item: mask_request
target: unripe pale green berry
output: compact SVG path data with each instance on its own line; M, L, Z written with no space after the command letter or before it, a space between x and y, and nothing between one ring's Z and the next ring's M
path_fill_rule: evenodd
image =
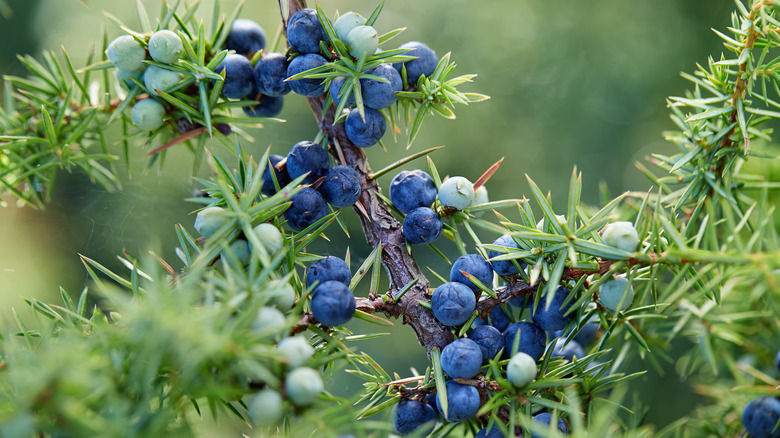
M443 207L451 207L461 211L471 205L476 193L473 188L473 184L466 178L457 176L459 177L452 177L442 182L438 192L438 198Z
M263 335L275 335L285 329L286 325L286 321L284 315L277 309L273 307L261 307L258 311L256 319L252 326L252 330Z
M348 34L346 40L346 45L350 53L353 57L358 58L365 53L366 57L375 53L378 47L379 41L378 34L374 27L362 25L354 27Z
M293 287L287 282L280 280L273 280L268 283L265 292L266 293L272 296L272 301L273 305L283 312L288 311L294 304L297 296Z
M366 24L366 19L360 14L350 11L338 17L333 24L333 28L337 36L337 38L346 44L347 37L350 31L352 31L355 27Z
M602 238L604 243L608 245L628 252L632 252L636 251L639 241L638 233L631 222L625 221L619 221L613 223L607 224L602 231Z
M156 90L166 92L174 85L180 81L180 76L178 73L152 65L148 67L144 73L144 84L151 95L155 96L159 95Z
M473 206L484 204L489 202L488 193L486 187L482 184L475 192L474 198L471 204Z
M120 69L115 69L115 76L117 81L123 89L128 90L138 86L130 79L133 78L143 83L143 71L128 71Z
M230 218L225 215L225 211L222 207L212 206L213 207L208 207L198 212L196 218L194 226L195 228L203 237L208 238L230 221Z
M251 420L256 425L273 425L278 423L282 418L284 414L283 398L278 392L270 388L266 388L258 392L251 402L248 408Z
M153 99L144 99L134 104L131 110L131 119L134 125L143 130L152 131L162 126L164 122L165 109L161 104Z
M287 376L285 380L285 384L286 394L293 403L299 406L307 406L312 404L317 398L324 388L320 374L311 368L305 367L300 367L291 371Z
M563 225L567 223L567 221L565 215L555 215L557 221L559 225ZM537 222L536 227L537 230L541 231L543 230L545 218L542 218ZM550 227L548 227L548 231L550 231L553 229Z
M622 276L617 276L613 279L602 284L599 289L599 298L603 306L611 312L614 313L625 310L631 306L634 296L634 291L632 286L626 277Z
M232 254L237 260L240 264L239 266L233 266L237 267L246 266L249 262L251 256L247 241L242 239L238 239L230 244L230 250ZM221 258L225 260L232 265L233 259L228 255L226 251L222 251L220 255Z
M263 223L253 228L254 234L258 237L268 255L273 255L282 249L284 242L283 236L278 228L272 224L268 223ZM250 250L253 249L250 241Z
M172 64L177 62L183 51L183 44L179 36L175 33L169 30L161 30L152 34L149 40L149 53L154 60L161 63Z
M486 188L483 184L475 191L475 195L470 207L472 207L487 203L489 202L488 193ZM472 215L479 217L483 215L486 212L483 210L480 211L472 212Z
M526 386L536 378L537 374L536 362L532 357L527 354L522 352L518 352L511 358L507 365L507 377L508 381L518 388Z
M127 71L142 71L147 66L143 61L146 56L146 51L142 45L130 35L123 35L113 40L109 45L106 51L108 58L115 67Z
M277 350L281 353L286 362L290 368L297 368L307 363L312 357L314 353L314 349L304 337L300 336L285 337L277 346Z

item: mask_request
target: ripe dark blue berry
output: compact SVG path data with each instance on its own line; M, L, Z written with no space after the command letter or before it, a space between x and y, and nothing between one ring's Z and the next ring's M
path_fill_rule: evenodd
M281 96L289 93L290 89L289 84L285 81L287 77L287 70L289 66L286 56L280 53L270 53L263 56L254 66L254 78L259 91L263 94L269 96Z
M474 327L477 327L486 325L490 325L502 332L514 321L506 312L504 306L496 306L490 310L489 317L487 318L477 318L474 322Z
M510 318L507 314L502 306L497 306L492 308L489 314L490 320L490 324L497 329L502 332L514 321Z
M560 285L556 290L553 299L548 309L546 305L546 296L542 296L538 305L532 317L533 321L544 330L552 332L565 328L576 316L576 312L567 313L573 304L573 300L565 305L564 302L568 296L570 290Z
M386 128L386 121L383 115L379 111L365 107L365 121L360 114L358 108L354 108L350 111L345 120L345 130L348 138L355 146L362 147L369 147L374 145L381 139L385 132Z
M294 179L307 173L310 173L302 182L310 184L326 174L330 164L327 151L317 144L309 141L301 141L293 146L287 156L287 160L286 165L289 176Z
M581 327L579 331L574 337L574 340L578 342L582 346L586 346L592 342L600 327L600 324L597 322L588 322ZM564 338L568 336L570 332L577 329L573 327L573 329L566 332L562 330L556 331L555 334L556 336Z
M536 415L532 418L533 422L549 427L550 423L552 419L552 414L544 412ZM558 418L558 430L563 433L568 434L569 432L568 426L566 424L561 418ZM532 433L532 438L546 438L547 434Z
M361 193L360 181L357 173L355 169L346 165L338 165L331 168L326 172L323 182L319 189L324 198L331 206L339 208L349 207L357 201Z
M302 79L291 80L287 82L291 90L297 94L307 97L318 97L325 93L324 81L321 79L306 78ZM287 74L288 78L303 72L323 65L327 62L325 58L317 54L310 53L295 57L288 65Z
M431 307L435 317L443 324L447 326L456 326L464 323L469 317L474 310L476 305L476 298L473 292L466 286L460 283L452 282L448 282L436 288L432 296L431 303Z
M446 382L446 387L448 407L446 415L442 409L440 398L437 397L437 408L444 416L447 422L458 422L466 420L472 417L478 412L480 405L480 398L478 390L473 386L461 384L451 380Z
M336 104L336 105L340 105L341 101L344 96L340 94L342 93L342 88L346 82L346 77L337 77L331 81L329 88L329 92L331 97ZM345 107L353 107L356 103L354 96L354 89L349 92L346 103L345 102Z
M402 399L394 407L392 413L394 430L399 435L404 436L414 432L417 437L427 436L434 429L437 417L437 413L430 405L410 399Z
M504 260L500 261L491 261L490 263L494 271L499 275L506 276L518 274L518 271L514 264L511 260ZM508 235L503 235L494 241L492 245L502 246L504 247L518 249L517 243ZM488 258L493 258L508 252L499 252L490 250L488 254ZM515 261L523 268L526 266L526 263L519 259Z
M478 254L466 254L461 256L453 263L450 274L450 281L462 283L466 285L475 292L481 291L481 289L464 275L461 271L467 272L488 287L491 287L493 278L493 271L490 265L485 258Z
M434 72L438 63L437 57L434 51L423 43L414 41L403 44L399 47L402 49L412 49L404 55L417 57L418 58L404 63L397 63L392 66L400 73L405 65L407 76L407 82L411 85L416 85L420 76L424 75L429 78Z
M317 281L323 283L329 281L338 281L349 287L351 279L351 272L349 267L343 259L333 256L328 256L311 264L306 273L306 282L307 286L311 286Z
M419 207L429 207L435 202L437 191L433 180L428 173L418 169L410 171L401 171L391 180L389 193L391 201L396 208L403 213L407 214L412 210Z
M251 57L254 53L264 49L266 42L265 34L261 26L257 23L248 19L235 19L225 42L225 48L229 50L234 50L239 54Z
M468 338L459 338L444 347L441 353L441 366L443 371L451 378L463 378L467 379L472 378L478 374L481 368L483 360L483 355L479 345L474 341Z
M426 394L426 400L429 406L433 407L432 408L435 412L437 416L440 415L436 402L437 398L437 392L434 392Z
M274 167L284 158L279 155L269 155L269 163L264 169L262 177L262 187L261 189L262 193L268 196L273 195L277 191L271 174L272 168L280 189L284 187L292 181L286 169L279 171Z
M409 243L416 244L426 244L431 243L436 240L440 236L443 229L443 224L437 213L433 210L427 207L418 207L407 214L403 221L403 233Z
M780 419L780 400L773 397L764 396L753 399L745 407L742 414L742 422L751 437L760 438L776 438L780 437L780 427L775 427Z
M287 38L290 45L296 52L303 53L316 53L320 52L320 41L327 42L327 37L315 10L309 8L305 8L298 11L291 16L287 24Z
M495 425L491 428L489 430L487 426L476 433L475 438L504 438L504 434L501 431L498 426Z
M387 83L372 79L361 79L361 89L364 105L377 110L387 108L397 101L397 97L394 93L402 90L403 84L401 77L397 70L388 64L379 64L381 65L367 71L365 73L387 79L389 82Z
M309 188L302 188L296 195L291 198L291 205L284 213L284 217L289 225L293 230L300 231L311 225L326 216L329 211L327 203L320 193L313 189Z
M514 307L520 309L525 309L529 304L533 304L532 296L528 295L520 296L511 298L508 303Z
M318 285L313 292L311 302L311 310L315 318L323 325L330 327L343 324L349 321L352 317L355 311L356 306L353 293L341 281L327 281Z
M177 130L181 134L183 134L203 126L195 122L191 122L185 118L180 118L175 121Z
M274 117L280 114L283 108L284 102L284 96L277 96L265 95L259 94L256 105L243 107L244 113L251 117ZM256 98L250 94L250 98Z
M232 133L232 129L230 125L231 124L223 123L216 123L215 125L214 123L214 128L219 132L225 136L227 136L231 134Z
M500 331L495 327L488 325L483 325L475 328L468 334L468 338L474 341L479 347L481 351L483 364L496 357L496 356L504 347L504 339Z
M573 361L573 357L581 358L585 356L584 351L581 345L577 341L573 340L568 343L564 345L565 339L560 338L557 339L553 350L551 356L554 357L561 357L568 361Z
M543 356L546 345L546 332L536 324L522 321L510 325L504 332L505 352L509 357L516 351L512 351L513 350L515 338L519 332L520 338L517 352L522 352L527 354L537 361Z
M215 71L218 75L225 71L225 77L221 92L225 97L235 99L240 99L248 95L252 90L254 85L253 68L251 62L244 56L237 54L228 54Z

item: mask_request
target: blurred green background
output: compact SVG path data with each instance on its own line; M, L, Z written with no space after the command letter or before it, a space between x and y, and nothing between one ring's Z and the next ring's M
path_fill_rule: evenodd
M672 128L664 98L682 94L688 85L678 74L721 54L722 45L710 29L729 26L733 0L687 0L552 2L537 0L508 0L485 2L461 0L388 0L376 26L381 33L403 26L408 29L384 47L391 48L411 39L425 42L440 55L450 51L460 74L477 73L476 81L460 89L490 95L492 100L456 109L457 121L429 117L410 152L444 144L445 148L432 154L441 174L461 175L473 180L502 156L506 160L487 186L491 199L517 198L527 194L526 172L545 190L551 191L556 208L563 208L569 177L575 164L583 173L585 202L598 203L598 184L605 182L613 194L628 190L647 190L650 184L632 164L651 152L671 151L661 132ZM138 256L151 249L175 263L173 224L180 223L192 230L194 205L182 201L197 188L192 176L192 156L181 150L172 151L163 167L146 168L143 145L138 145L128 174L121 175L122 189L111 193L91 184L83 175L61 172L53 201L44 211L16 207L11 198L0 212L0 292L3 316L9 316L11 307L23 307L22 295L54 300L60 285L75 295L89 283L77 255L84 254L112 268L121 269L115 257L125 251ZM0 20L0 68L3 74L24 74L15 53L39 55L43 49L59 52L62 44L79 65L105 28L110 40L121 33L103 14L104 9L138 29L134 2L58 0L12 0L13 17ZM268 147L283 156L295 142L313 139L317 129L305 99L290 94L281 115L288 122L250 131L256 141L243 147L258 158ZM406 377L412 365L424 371L428 360L408 327L398 327L395 335L374 343L364 342L357 347L375 355L386 368ZM349 245L354 270L369 251L350 211L342 215L353 228L350 241L334 226L328 233L332 244L313 247L312 252L324 253ZM671 398L660 393L650 396L648 421L661 425L691 409L693 400L684 394ZM260 22L272 42L280 26L279 6L274 0L247 0L242 16ZM396 145L389 135L385 137L388 153L376 147L366 151L375 170L408 154L403 134ZM350 10L369 15L376 2L323 0L318 3L331 15ZM446 273L450 268L425 248L418 252L421 264ZM359 382L348 381L335 384L341 392L359 390ZM652 373L637 390L646 391L659 385ZM210 18L213 0L204 0L200 8L207 23ZM150 13L159 10L159 1L143 1ZM385 331L354 323L355 331ZM681 387L671 376L665 391ZM225 0L222 10L229 10L238 2ZM379 181L386 189L392 174ZM424 167L422 159L406 168ZM217 151L227 157L226 149L217 145ZM344 256L343 250L329 253Z

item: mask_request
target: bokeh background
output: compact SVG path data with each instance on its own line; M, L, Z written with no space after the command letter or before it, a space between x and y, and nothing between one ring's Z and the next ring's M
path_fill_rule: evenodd
M408 29L384 47L391 48L411 39L425 42L441 55L450 51L460 74L477 73L476 81L461 89L490 95L492 100L456 109L457 121L429 117L410 152L440 145L447 146L432 155L441 174L461 175L473 180L502 156L505 162L487 185L492 200L527 195L526 173L552 194L555 207L563 209L569 178L575 165L583 174L585 202L599 203L599 186L605 184L613 194L628 190L647 190L651 184L633 165L651 152L671 151L661 132L671 128L665 97L684 93L688 85L678 74L721 54L722 45L710 29L729 26L733 0L686 0L554 2L538 0L498 0L487 2L460 0L388 0L376 26L382 33L402 26ZM90 283L77 255L81 253L119 271L116 256L125 251L139 256L153 249L175 265L175 223L192 229L194 205L183 201L197 188L192 171L192 156L183 150L172 150L164 166L146 167L144 145L138 145L128 171L121 175L122 189L112 193L92 184L82 174L60 172L53 202L43 211L19 207L8 197L0 213L0 316L8 318L11 307L24 308L23 295L55 301L59 286L76 295ZM0 21L0 71L4 74L25 74L16 53L40 55L42 50L60 51L62 45L79 65L105 29L110 39L121 33L103 14L104 10L138 29L134 3L111 0L10 0L13 16ZM305 99L290 94L281 115L288 122L249 132L256 140L242 145L258 158L268 147L282 156L298 141L313 139L317 129ZM651 371L635 388L650 407L646 421L661 426L690 410L696 400L683 389L670 367L665 377ZM424 371L428 361L409 328L400 326L380 341L359 343L355 347L375 355L383 366L406 377L411 366ZM335 226L327 233L333 244L311 247L313 252L345 256L340 249L349 245L354 270L369 252L351 211L342 216L352 228L350 240ZM274 0L247 0L241 16L259 21L272 41L280 28L279 6ZM408 154L403 134L397 144L386 135L387 153L376 147L366 151L375 170ZM323 0L318 4L331 14L352 10L368 16L376 3L368 1ZM443 261L424 248L418 252L421 264L444 273L450 269ZM358 390L361 383L347 379L330 383L333 390L342 393ZM203 0L200 10L208 23L214 0ZM354 331L388 331L383 328L352 323ZM160 1L143 1L150 12L159 10ZM224 0L223 10L231 10L238 1ZM425 166L424 159L407 165L407 169ZM392 174L379 181L386 189ZM217 147L218 152L228 157L227 149ZM454 246L441 247L454 253Z

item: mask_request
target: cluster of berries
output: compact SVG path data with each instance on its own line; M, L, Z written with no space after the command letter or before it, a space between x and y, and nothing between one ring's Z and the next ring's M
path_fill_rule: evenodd
M353 93L348 95L343 92L345 83L352 79L345 77L338 77L331 82L329 88L330 96L337 105L341 104L341 99L346 99L345 108L349 108L345 121L345 131L347 136L354 145L361 147L370 147L377 143L385 133L386 127L386 121L380 110L389 107L397 101L397 97L395 93L404 89L403 77L407 77L407 84L416 84L420 77L432 75L439 61L434 51L424 44L419 42L410 42L402 45L398 48L410 50L405 54L417 58L403 63L388 64L384 63L372 68L364 73L384 79L380 80L364 78L359 80L361 98L364 106L364 118L356 106L355 94L358 88L353 88ZM334 25L335 28L341 20L348 17L351 24L354 15L363 20L358 14L350 13L339 18Z
M311 311L315 318L324 326L331 327L344 324L352 318L356 307L355 298L349 287L352 275L349 267L343 259L333 256L328 256L310 265L306 272L306 282L309 287L316 286L311 295Z
M620 312L629 308L634 298L634 290L630 281L623 275L617 275L601 285L599 289L599 296L601 305L612 313ZM618 221L605 226L601 233L602 241L608 245L628 252L632 252L636 250L639 244L639 238L636 230L631 222L622 221Z
M443 348L441 355L441 370L451 379L446 382L448 411L443 419L449 422L460 422L473 417L480 408L480 397L476 387L453 380L475 378L490 360L504 360L507 381L517 388L524 388L537 378L537 362L548 351L550 357L573 361L585 356L585 347L594 339L600 325L595 322L585 322L573 338L566 329L573 323L579 312L572 307L576 300L570 298L571 290L564 286L558 286L548 307L546 295L541 296L534 310L533 296L524 296L511 299L509 305L493 306L487 318L474 320L473 328L466 337L457 339ZM498 256L520 250L518 243L509 235L503 235L494 241L491 247L502 251L488 251L489 260L478 254L467 254L460 257L453 263L450 275L450 281L436 288L431 299L431 309L437 320L447 327L459 327L471 319L483 289L493 287L495 274L511 280L528 267L521 259L503 260L491 260ZM404 435L415 431L423 436L430 433L441 409L441 402L435 393L426 402L403 399L395 409L394 424L398 433ZM622 275L601 284L599 291L599 298L603 307L613 313L627 309L633 300L633 290L628 280ZM607 225L602 232L602 240L608 245L629 252L635 251L639 243L637 232L630 222L616 222ZM422 199L426 202L433 197L430 193L432 182L428 185L417 181L415 192L407 192L412 196L391 196L391 201L397 206ZM465 208L468 204L468 190L461 189L454 192L448 204L453 208ZM489 430L482 429L477 436L482 437L504 436L500 428L495 426ZM550 413L544 412L533 416L534 420L548 425L553 418ZM597 362L591 362L587 368L593 373L606 369ZM568 425L559 417L558 430L568 434ZM530 321L519 320L527 308L530 312ZM411 172L399 174L399 180L406 179ZM537 226L538 230L546 229L543 219ZM426 181L416 170L418 174L413 180ZM566 223L565 218L559 215L557 222ZM472 187L466 180L460 187ZM553 337L548 343L548 334Z
M284 212L284 217L291 228L297 231L302 230L326 216L329 212L328 205L338 208L349 207L357 201L362 191L358 174L353 167L346 165L338 165L331 167L327 151L318 144L308 141L301 141L293 146L286 157L272 154L262 176L262 194L273 195L278 187L283 187L295 179L308 173L302 183L311 185L300 190L291 200L291 206Z
M442 234L443 224L439 215L432 207L437 198L444 209L462 210L468 207L488 202L487 191L482 185L476 192L471 182L463 177L454 177L446 179L437 190L431 175L421 170L417 169L412 171L402 171L393 178L390 185L390 199L394 207L405 215L403 222L403 232L407 241L413 244L428 244L433 242Z
M182 80L181 75L175 71L166 68L160 65L171 65L177 63L183 51L183 44L180 36L169 30L158 30L146 38L140 38L134 35L123 35L113 40L109 45L106 51L109 60L116 69L115 75L120 85L127 90L143 86L150 97L140 100L133 105L131 112L132 122L142 130L154 130L163 125L166 111L164 105L155 98L159 96L158 91L168 91ZM159 65L151 65L146 61L150 58Z
M283 96L290 91L289 85L285 82L288 63L286 56L280 53L268 53L264 52L266 40L264 31L258 23L248 19L236 19L232 24L231 29L225 41L225 49L236 52L229 53L217 67L215 72L224 75L221 92L224 97L231 99L242 99L246 98L258 102L253 105L243 107L244 112L251 117L272 117L280 114L284 101ZM253 67L252 60L257 57L262 52Z
M254 227L252 231L257 239L262 243L262 247L255 249L252 244L252 239L242 235L229 244L227 250L222 252L220 257L232 264L238 262L234 266L238 267L248 265L252 251L262 251L270 258L283 249L284 238L278 228L269 223L263 223ZM221 229L232 224L230 216L224 208L216 206L201 209L196 216L194 227L203 238L208 239ZM279 308L289 308L295 300L295 293L286 297L283 302L290 304Z
M277 343L276 348L284 367L285 376L281 388L276 389L268 386L256 393L248 405L249 415L255 425L271 425L278 424L286 414L287 406L284 402L284 396L294 405L298 407L304 407L312 405L323 391L324 385L320 373L311 367L305 366L312 360L315 350L303 336L289 336L283 338ZM261 314L258 318L265 316Z
M116 69L115 75L120 85L129 91L140 87L149 97L141 99L132 106L131 120L140 130L154 131L163 125L167 110L165 102L159 99L159 92L169 93L188 81L174 66L178 64L185 47L179 34L163 29L152 33L148 38L135 35L123 35L113 40L109 45L106 52L109 60ZM217 72L225 72L227 77L222 85L222 95L227 98L240 99L247 97L258 102L254 105L243 107L246 114L256 117L271 117L280 113L283 103L283 95L290 91L286 81L286 73L279 75L278 70L281 64L286 69L286 57L278 53L264 54L253 67L249 59L265 48L265 35L261 27L252 20L238 19L233 22L225 43L225 49L236 52L227 55L217 68ZM192 128L189 123L177 124L181 131Z
M282 280L272 280L265 286L265 293L269 295L269 305L260 308L252 326L252 332L259 337L282 338L277 345L277 349L286 368L282 391L268 387L258 392L248 406L250 415L254 423L260 425L277 424L285 414L284 395L296 406L304 407L312 404L323 390L323 383L320 374L313 369L305 366L313 356L314 350L307 340L300 336L284 336L284 331L287 326L286 320L298 297L290 283ZM316 320L324 326L330 327L344 324L352 318L356 307L355 298L349 287L351 272L345 261L337 257L329 256L311 264L306 272L306 285L315 288L311 294L310 309ZM220 256L233 266L236 262L241 266L248 264L253 251L262 251L271 257L284 249L284 237L278 228L269 223L263 223L253 228L252 232L263 245L259 248L253 248L252 239L239 235ZM209 239L223 228L233 225L228 213L222 208L214 206L201 210L196 217L195 228L204 238Z
M416 84L420 77L433 75L438 62L435 52L423 43L409 42L399 48L409 50L407 55L417 58L404 63L380 64L364 72L382 79L363 78L359 80L360 97L363 103L363 115L356 107L355 93L358 87L353 87L350 94L343 92L344 84L356 79L344 76L332 79L327 88L333 101L338 105L346 98L345 108L349 108L344 122L346 135L353 144L360 147L375 146L385 133L387 124L381 110L390 106L397 101L396 92L404 89L403 77L407 77L407 84ZM322 47L332 46L335 42L330 43L315 10L303 9L290 16L287 29L287 38L291 48L297 55L290 62L287 72L288 79L303 72L323 66L329 61L322 54ZM350 55L357 60L374 54L378 50L379 40L377 30L366 24L367 20L359 14L351 11L338 17L332 25L338 40L345 45ZM287 81L295 93L309 98L323 96L326 91L326 80L313 78L302 78Z
M257 393L249 405L249 413L255 424L277 424L285 414L284 394L291 403L300 407L311 405L323 390L323 383L320 373L309 367L305 366L313 357L315 350L303 336L286 336L287 321L298 298L296 292L288 280L271 280L265 285L264 293L268 295L268 304L259 309L252 325L252 332L255 336L279 340L276 347L285 368L285 376L282 389L267 387ZM231 266L238 262L242 267L247 264L253 252L260 251L271 258L284 249L284 237L277 227L269 223L263 223L253 228L252 232L262 245L258 248L253 247L251 238L240 236L230 244L228 249L221 253L221 258L226 259ZM233 222L228 214L223 208L214 206L201 210L196 217L195 228L204 238L209 239L223 228L231 226ZM350 292L351 302L354 310L354 300ZM312 307L316 306L313 298Z
M370 75L359 80L359 86L351 86L352 93L346 93L343 86L347 81L354 82L358 77L339 77L326 80L317 78L289 78L329 63L334 42L330 42L314 9L302 9L289 18L287 36L290 47L289 53L265 53L266 36L260 24L248 19L237 19L232 23L223 48L230 51L215 69L215 73L224 76L221 86L221 95L227 99L246 99L257 103L241 107L250 117L274 117L282 111L285 95L292 91L307 98L325 95L327 89L337 106L346 97L347 114L344 123L347 136L355 146L368 147L378 143L386 131L387 121L381 111L397 101L396 92L415 87L420 78L432 76L439 61L435 52L423 43L411 42L401 45L414 59L403 63L373 65L361 75ZM164 124L166 114L173 108L160 98L157 91L170 92L191 82L181 71L164 65L176 66L185 47L180 36L170 30L160 30L148 36L123 35L111 42L107 50L108 58L114 66L119 84L129 91L139 87L150 96L137 101L131 112L131 119L138 128L153 132ZM333 27L340 44L344 44L355 61L378 52L379 36L360 14L349 12L335 19ZM192 123L176 123L182 133L193 128ZM363 105L362 113L356 106L355 95L359 92Z

